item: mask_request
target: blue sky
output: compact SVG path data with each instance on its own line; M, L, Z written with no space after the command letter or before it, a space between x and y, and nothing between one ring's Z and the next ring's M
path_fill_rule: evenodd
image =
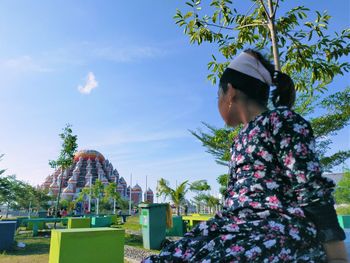
M223 123L217 110L216 90L206 79L208 62L215 46L206 45L200 46L190 45L188 39L172 18L177 8L185 9L184 1L145 0L141 1L43 1L10 0L0 2L0 69L1 75L0 96L0 153L6 153L0 167L7 168L7 174L16 174L19 178L34 184L41 183L51 171L47 160L56 158L60 149L59 134L66 123L72 123L80 149L92 148L99 151L112 162L122 176L128 180L133 173L133 183L137 182L144 188L146 175L148 175L148 185L154 189L158 178L165 177L174 186L177 181L207 179L216 192L218 187L216 180L217 175L226 172L226 168L216 164L214 160L188 131L201 127L201 120L222 128ZM317 10L328 10L332 16L330 32L349 26L349 0L317 1ZM348 126L334 140L333 151L345 146L350 147L350 130ZM349 76L336 79L331 88L337 91L349 84ZM313 9L314 2L293 1L293 5L302 2ZM239 7L245 10L249 7L240 3ZM78 91L83 91L93 90L87 95Z

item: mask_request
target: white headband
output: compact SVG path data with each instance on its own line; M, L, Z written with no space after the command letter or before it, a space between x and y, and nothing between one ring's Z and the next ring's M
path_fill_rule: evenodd
M235 70L255 78L260 80L270 86L272 85L272 80L271 75L267 69L262 65L260 61L257 60L254 56L249 54L245 52L243 52L233 60L228 67Z

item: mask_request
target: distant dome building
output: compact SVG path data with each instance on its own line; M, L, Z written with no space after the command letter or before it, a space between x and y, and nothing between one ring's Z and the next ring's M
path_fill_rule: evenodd
M99 152L95 150L81 150L74 154L73 166L69 167L62 175L61 168L57 169L50 175L46 177L44 182L41 186L45 189L48 189L49 193L54 196L58 195L60 185L62 180L61 194L63 199L72 200L76 199L83 188L89 187L98 179L105 185L106 185L114 181L117 185L116 191L118 191L123 199L128 200L130 199L130 190L131 192L131 200L136 205L142 202L142 188L137 184L133 187L128 186L126 180L122 177L120 177L118 172L109 161ZM152 196L152 203L153 201L153 193L151 189L148 189L147 196Z
M71 200L77 197L82 188L91 186L89 184L94 184L97 179L101 180L104 185L106 185L111 182L115 182L118 183L119 178L119 174L117 170L113 168L113 166L100 152L93 150L80 150L74 156L74 164L62 174L61 169L57 169L53 174L48 176L42 186L43 188L48 189L50 194L57 195L59 190L60 182L62 178L62 198Z

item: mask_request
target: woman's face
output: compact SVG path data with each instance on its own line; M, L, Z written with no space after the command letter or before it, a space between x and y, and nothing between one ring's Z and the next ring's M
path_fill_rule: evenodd
M223 89L219 87L218 94L218 108L221 116L227 125L234 127L240 124L241 122L239 118L238 109L238 104L236 99L237 95L237 91L233 88L231 84L228 84L226 93L224 93Z

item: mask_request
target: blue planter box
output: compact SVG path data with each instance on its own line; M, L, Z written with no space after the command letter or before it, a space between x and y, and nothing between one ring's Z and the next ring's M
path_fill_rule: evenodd
M0 251L10 249L14 242L14 237L16 229L16 221L1 221L0 224Z

